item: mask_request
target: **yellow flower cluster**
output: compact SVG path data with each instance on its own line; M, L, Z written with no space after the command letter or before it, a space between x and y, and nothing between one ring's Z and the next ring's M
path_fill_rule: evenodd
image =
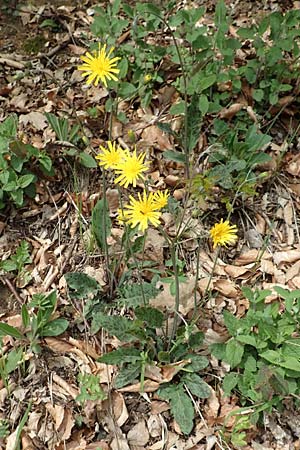
M114 171L117 176L114 181L127 189L129 185L136 187L138 179L143 180L144 178L144 172L148 171L148 166L144 162L145 156L144 152L137 156L136 149L132 152L127 149L123 149L110 141L107 142L108 149L100 145L101 154L100 152L95 158L99 161L99 165L104 167L104 169L110 169Z
M125 150L108 140L108 148L100 146L101 153L96 158L101 166L106 170L110 169L114 171L116 176L115 182L126 188L130 185L136 187L138 180L144 180L144 173L148 168L144 162L145 158L145 153L137 154L135 149L131 154L129 150ZM161 214L161 209L167 205L169 195L168 191L147 194L145 188L142 195L138 193L138 200L130 195L130 202L124 209L119 211L119 221L128 223L132 227L139 226L139 229L144 232L150 223L154 226L158 226ZM106 45L101 46L99 42L98 51L94 51L93 54L87 52L85 56L81 56L81 60L85 63L77 68L83 72L83 77L87 77L87 84L93 84L97 86L100 80L107 88L107 80L118 80L117 75L120 71L116 66L119 57L111 57L113 47L106 53ZM224 246L235 243L237 239L237 227L222 219L221 221L213 226L210 231L210 236L213 242L213 249L219 245ZM152 78L150 74L146 74L144 78L145 83L150 82Z
M101 151L96 157L100 166L104 168L113 170L116 176L114 182L126 188L130 185L136 187L138 180L144 180L144 173L149 167L144 163L145 157L145 152L137 156L136 148L132 153L127 149L123 149L110 141L108 141L107 148L100 146ZM148 227L150 223L154 226L158 226L160 222L161 209L167 205L169 194L167 190L163 192L159 191L155 193L152 192L148 194L144 188L143 194L138 193L138 198L136 199L131 195L129 204L125 206L123 210L119 210L118 218L120 222L126 222L133 228L138 225L140 231L144 232Z

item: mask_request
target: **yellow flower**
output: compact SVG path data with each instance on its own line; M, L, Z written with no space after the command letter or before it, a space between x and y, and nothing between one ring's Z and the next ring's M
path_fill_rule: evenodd
M225 246L228 244L233 244L236 242L237 238L237 226L235 225L230 225L228 220L227 219L224 223L223 220L222 218L221 221L213 226L210 231L210 235L213 241L213 248L215 248L219 245Z
M134 199L131 195L130 198L130 203L125 207L128 208L119 213L119 220L125 220L133 228L138 225L140 231L144 232L148 227L150 222L155 227L159 225L160 221L161 212L157 211L158 207L155 203L153 197L154 193L147 194L145 190L143 192L143 196L138 192L138 199Z
M167 204L168 202L169 194L168 190L163 191L165 192L159 191L155 192L153 196L153 201L158 208L160 209L164 208Z
M150 82L152 80L152 76L150 74L146 74L144 77L144 83L146 83L146 84Z
M123 156L127 153L121 148L116 146L116 142L113 143L110 141L107 142L108 149L102 146L100 146L101 152L94 158L98 160L99 160L99 164L100 166L104 166L104 169L115 169L122 160L125 157Z
M138 178L144 179L143 172L147 171L148 169L147 165L144 164L145 154L146 153L142 153L137 157L136 150L131 154L128 152L124 154L124 156L116 168L115 173L119 176L115 179L115 183L118 183L128 189L128 185L132 184L135 188Z
M125 211L121 209L118 209L117 211L118 215L117 217L119 224L123 224L128 221L130 217L128 215L128 211Z
M99 42L98 51L94 50L93 55L91 53L87 52L85 56L80 57L85 64L80 65L77 69L85 72L82 75L83 77L88 76L87 83L89 85L93 83L96 87L100 80L105 85L103 86L107 87L107 80L113 80L117 81L119 79L114 75L119 73L119 69L116 67L116 63L120 58L118 57L110 58L111 53L113 52L114 48L111 48L107 54L106 51L106 47L105 43L102 48Z

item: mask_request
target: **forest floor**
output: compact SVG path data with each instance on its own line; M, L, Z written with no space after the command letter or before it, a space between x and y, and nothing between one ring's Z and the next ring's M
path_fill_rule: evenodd
M70 118L83 128L94 150L107 141L109 118L103 106L108 94L104 88L85 87L77 67L86 48L96 2L89 0L32 0L13 5L5 2L0 4L0 121L14 112L18 117L18 134L24 143L46 151L53 161L55 176L44 177L37 171L36 196L19 209L11 205L0 211L0 256L3 261L13 255L22 239L29 243L31 263L25 266L31 277L24 279L5 272L0 277L0 321L16 327L21 327L21 306L35 294L56 290L58 301L56 315L63 314L71 324L63 336L42 338L40 354L26 352L25 371L20 368L10 375L9 382L13 389L8 397L6 383L0 379L0 419L9 420L9 434L0 439L0 449L14 450L19 437L21 449L92 450L102 449L205 450L235 447L219 438L223 426L229 434L234 424L233 416L227 416L240 407L238 396L225 397L215 379L221 379L227 369L213 357L205 380L212 386L211 397L197 405L197 415L193 432L187 439L172 418L169 404L158 397L154 389L140 395L135 384L116 390L110 389L112 378L118 369L96 361L106 348L116 348L117 343L103 332L91 337L80 318L81 304L70 303L64 274L71 272L83 272L93 277L105 288L106 282L103 255L97 250L86 251L86 243L89 233L92 209L102 194L102 183L98 169L88 169L65 157L63 145L55 140L55 135L44 116L46 112ZM205 334L207 342L221 342L226 334L222 318L223 309L227 309L241 318L249 306L240 295L240 287L245 284L266 290L276 285L300 290L300 242L299 221L300 199L300 159L297 135L292 144L286 143L291 129L299 130L299 112L289 116L288 112L277 120L270 132L273 138L270 150L275 158L285 149L280 171L274 176L275 166L271 164L264 169L270 174L255 197L234 212L234 222L239 226L238 245L221 252L214 268L214 254L209 239L201 242L199 296L205 292L210 272L214 271L210 288L215 294L203 307L203 314L197 325ZM151 105L146 109L129 101L123 108L129 120L126 124L113 120L112 139L130 144L128 130L136 130L141 150L150 148L154 157L151 176L157 185L169 188L180 201L184 187L180 184L181 168L162 159L160 153L173 147L169 137L155 125L153 118L157 113ZM287 399L284 411L265 415L263 428L252 426L247 432L248 449L300 449L300 414ZM232 1L226 2L233 19L233 27L259 19L271 11L286 11L300 6L298 1ZM183 289L181 314L188 318L194 307L195 256L199 243L192 233L182 245L186 282ZM81 391L77 375L84 370L99 376L109 395L106 400L88 400L82 406L75 400ZM146 259L154 260L163 268L166 256L163 239L156 230L149 230L148 239L145 249ZM204 212L203 221L194 218L194 229L202 233L203 229L213 225L225 205L207 200L200 205ZM155 93L157 106L162 109L169 106L176 98L173 91L162 83ZM115 218L118 207L118 191L109 185L109 202L111 217ZM172 297L165 291L152 302L153 307L172 306ZM197 0L197 5L206 5L207 21L211 19L216 2ZM4 353L14 345L11 337L4 337ZM197 150L201 154L207 140L202 133ZM39 26L44 20L52 20L59 28ZM21 438L17 433L18 426L25 415L27 420L22 429ZM86 112L95 106L99 109L97 118ZM27 416L25 410L29 401L33 401ZM262 255L261 248L266 241L266 249ZM118 225L113 238L118 239Z

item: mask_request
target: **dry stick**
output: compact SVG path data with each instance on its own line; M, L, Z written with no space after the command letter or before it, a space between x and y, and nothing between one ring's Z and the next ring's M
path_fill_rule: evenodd
M20 305L21 307L24 303L21 298L17 292L15 288L8 278L7 278L4 276L0 276L0 278L3 284L6 284L9 289L16 299Z

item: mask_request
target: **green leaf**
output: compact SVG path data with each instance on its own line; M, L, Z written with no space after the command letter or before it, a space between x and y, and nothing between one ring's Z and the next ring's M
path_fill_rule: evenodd
M290 356L292 356L300 360L300 338L292 338L285 341L282 347L282 353L285 357Z
M186 435L190 434L193 428L194 410L193 404L189 396L185 392L183 386L179 384L180 385L172 385L159 389L158 394L161 398L170 402L171 412L174 418L180 427L181 431Z
M226 344L224 343L215 343L210 346L210 350L213 356L219 360L221 360L225 359L226 351Z
M23 189L30 185L36 179L35 175L31 174L27 174L19 177L17 181L18 186Z
M204 356L199 355L195 354L189 354L188 353L187 358L191 360L191 363L187 364L185 367L185 369L190 370L188 371L198 372L202 370L207 367L209 363L208 359Z
M141 369L141 365L139 364L140 363L136 364L131 363L129 366L125 366L120 369L114 383L114 387L117 389L123 388L122 387L132 383L139 377Z
M131 347L122 347L118 349L105 354L101 356L98 360L99 361L107 364L116 365L121 365L125 363L134 363L140 359L140 352L138 349Z
M41 337L42 336L57 336L65 332L68 327L69 323L67 319L63 318L58 318L49 322L44 326L40 332Z
M12 259L6 259L8 260L1 261L0 264L0 268L6 272L14 271L17 270L17 266L16 262L11 260Z
M43 169L49 174L51 173L52 169L52 161L50 157L42 153L42 154L39 155L38 160Z
M23 350L22 345L20 348L11 350L5 359L5 372L8 374L14 371L18 366L22 360L23 358ZM3 380L4 382L8 380Z
M95 295L101 288L95 279L91 277L86 274L77 272L72 272L64 275L69 289L69 294L71 298L80 299L84 298L90 295Z
M105 203L103 198L96 203L96 204L92 212L92 230L97 242L98 246L103 250L107 249L107 244L106 240L109 235L110 237L111 231L111 221L109 215L109 211L107 201Z
M130 284L118 289L118 293L119 297L118 301L126 306L134 308L142 304L144 299L146 303L151 299L154 299L160 291L156 286L156 281L155 283L151 282L151 283L145 282L141 284L134 283L136 284ZM154 276L152 281L156 280Z
M202 345L204 338L204 333L202 332L196 332L190 335L188 344L191 349L197 349Z
M231 392L235 387L237 384L239 375L237 373L232 372L225 374L225 378L224 376L222 387L224 391L225 396L230 396Z
M201 92L207 89L212 86L216 82L217 78L218 77L214 74L213 74L199 80L198 88L199 92Z
M200 376L194 373L189 373L191 374L186 374L181 378L181 382L185 384L192 394L198 397L199 398L206 398L210 397L211 393L211 389L209 385L204 381L202 379Z
M126 82L122 82L119 87L118 91L118 95L123 98L129 98L137 94L137 90L136 88L133 84Z
M30 322L30 318L27 307L25 304L23 304L21 310L22 324L25 329L29 326Z
M147 325L151 328L158 328L162 327L164 320L164 316L162 312L155 308L142 306L135 309L135 314L137 318L147 323Z
M239 365L242 359L244 352L244 346L239 343L238 341L233 338L232 338L227 342L226 347L225 358L227 363L230 364L231 368L233 368Z
M243 344L247 344L252 346L256 348L257 346L257 344L255 336L251 335L237 335L236 338L236 340Z
M56 134L57 139L61 141L65 141L68 142L69 140L69 135L68 137L69 131L69 127L68 120L64 118L59 118L54 115L55 114L49 113L45 113L46 118L51 127Z
M134 326L133 321L130 320L124 317L116 316L111 316L105 315L101 313L95 313L92 320L91 333L94 334L99 331L100 328L104 328L110 335L115 336L120 340L125 342L129 342L136 339L136 337L129 333L133 332Z
M225 325L229 332L231 336L235 336L240 328L241 328L241 321L231 313L229 311L225 310L224 309L223 316Z
M186 160L184 153L183 153L176 151L168 150L163 152L163 157L168 160L174 161L180 163L185 164Z
M143 4L141 3L137 3L136 8L138 12L142 14L142 15L146 13L161 17L161 10L156 6L152 3Z
M261 89L255 89L253 92L253 96L254 100L256 100L258 102L262 101L264 98L264 91Z
M202 115L204 115L208 112L209 106L209 102L207 96L203 94L201 94L199 98L199 110L201 111Z
M160 130L164 132L172 135L176 135L176 133L172 130L171 126L167 123L161 122L157 122L156 125Z
M97 167L97 163L94 158L90 155L84 152L81 152L79 155L79 160L82 165L87 168L95 168Z
M183 115L185 112L185 105L184 101L181 101L173 105L172 106L169 111L170 114L175 115Z
M260 354L260 357L274 364L284 368L292 370L298 372L300 372L300 361L296 358L292 356L286 356L279 350L276 351L272 350L268 350Z
M23 339L24 337L22 333L16 328L5 323L1 322L0 323L0 335L5 336L9 335L17 339Z

